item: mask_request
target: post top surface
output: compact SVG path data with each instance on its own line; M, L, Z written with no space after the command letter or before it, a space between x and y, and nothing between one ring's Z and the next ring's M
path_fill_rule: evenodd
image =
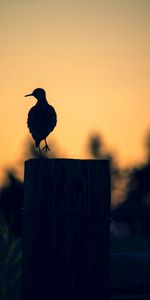
M46 158L42 157L44 158L33 158L26 160L25 159L25 163L40 162L45 161L49 162L50 161L72 161L83 162L98 161L102 163L107 163L110 161L107 159L84 159L68 158Z

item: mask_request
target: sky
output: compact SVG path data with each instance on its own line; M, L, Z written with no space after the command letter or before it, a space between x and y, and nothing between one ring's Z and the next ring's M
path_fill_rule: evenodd
M26 125L28 111L36 102L34 98L24 98L25 94L31 93L35 88L40 87L45 89L49 103L55 107L58 117L58 124L51 136L70 158L85 158L85 146L89 135L96 132L102 135L109 149L113 149L121 165L124 166L141 161L144 154L143 149L143 140L145 133L150 127L150 7L150 0L79 0L57 0L53 1L49 0L0 0L0 37L1 41L0 74L1 89L0 100L0 134L1 142L0 171L5 166L13 165L22 154L23 149L26 145L26 141L30 135Z

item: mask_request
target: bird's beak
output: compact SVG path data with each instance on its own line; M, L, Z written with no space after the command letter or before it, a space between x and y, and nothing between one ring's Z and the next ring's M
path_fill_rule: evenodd
M34 95L32 93L30 94L25 95L25 97L32 96Z

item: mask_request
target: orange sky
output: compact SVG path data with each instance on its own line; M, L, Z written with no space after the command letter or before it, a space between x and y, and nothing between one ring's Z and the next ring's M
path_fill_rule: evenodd
M1 88L0 103L1 107L0 130L1 144L0 167L11 164L21 156L24 141L29 134L26 125L27 114L29 109L36 101L32 98L24 98L25 94L30 92L37 87L43 87L47 92L47 97L50 103L56 108L58 116L58 124L52 136L70 157L84 157L84 151L89 133L96 131L101 133L109 148L115 150L122 166L142 160L143 150L142 143L145 133L150 127L150 87L150 1L144 0L107 0L103 1L97 0L80 0L73 1L65 0L12 0L1 0L0 5L1 62L0 75Z

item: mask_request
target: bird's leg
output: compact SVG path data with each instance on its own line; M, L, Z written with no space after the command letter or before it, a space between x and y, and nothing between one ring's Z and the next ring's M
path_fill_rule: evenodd
M41 150L40 145L38 146L39 150L40 157L42 157L42 153Z
M47 151L51 151L51 150L48 145L46 139L44 139L45 142L45 146L41 149L44 150L47 152Z

